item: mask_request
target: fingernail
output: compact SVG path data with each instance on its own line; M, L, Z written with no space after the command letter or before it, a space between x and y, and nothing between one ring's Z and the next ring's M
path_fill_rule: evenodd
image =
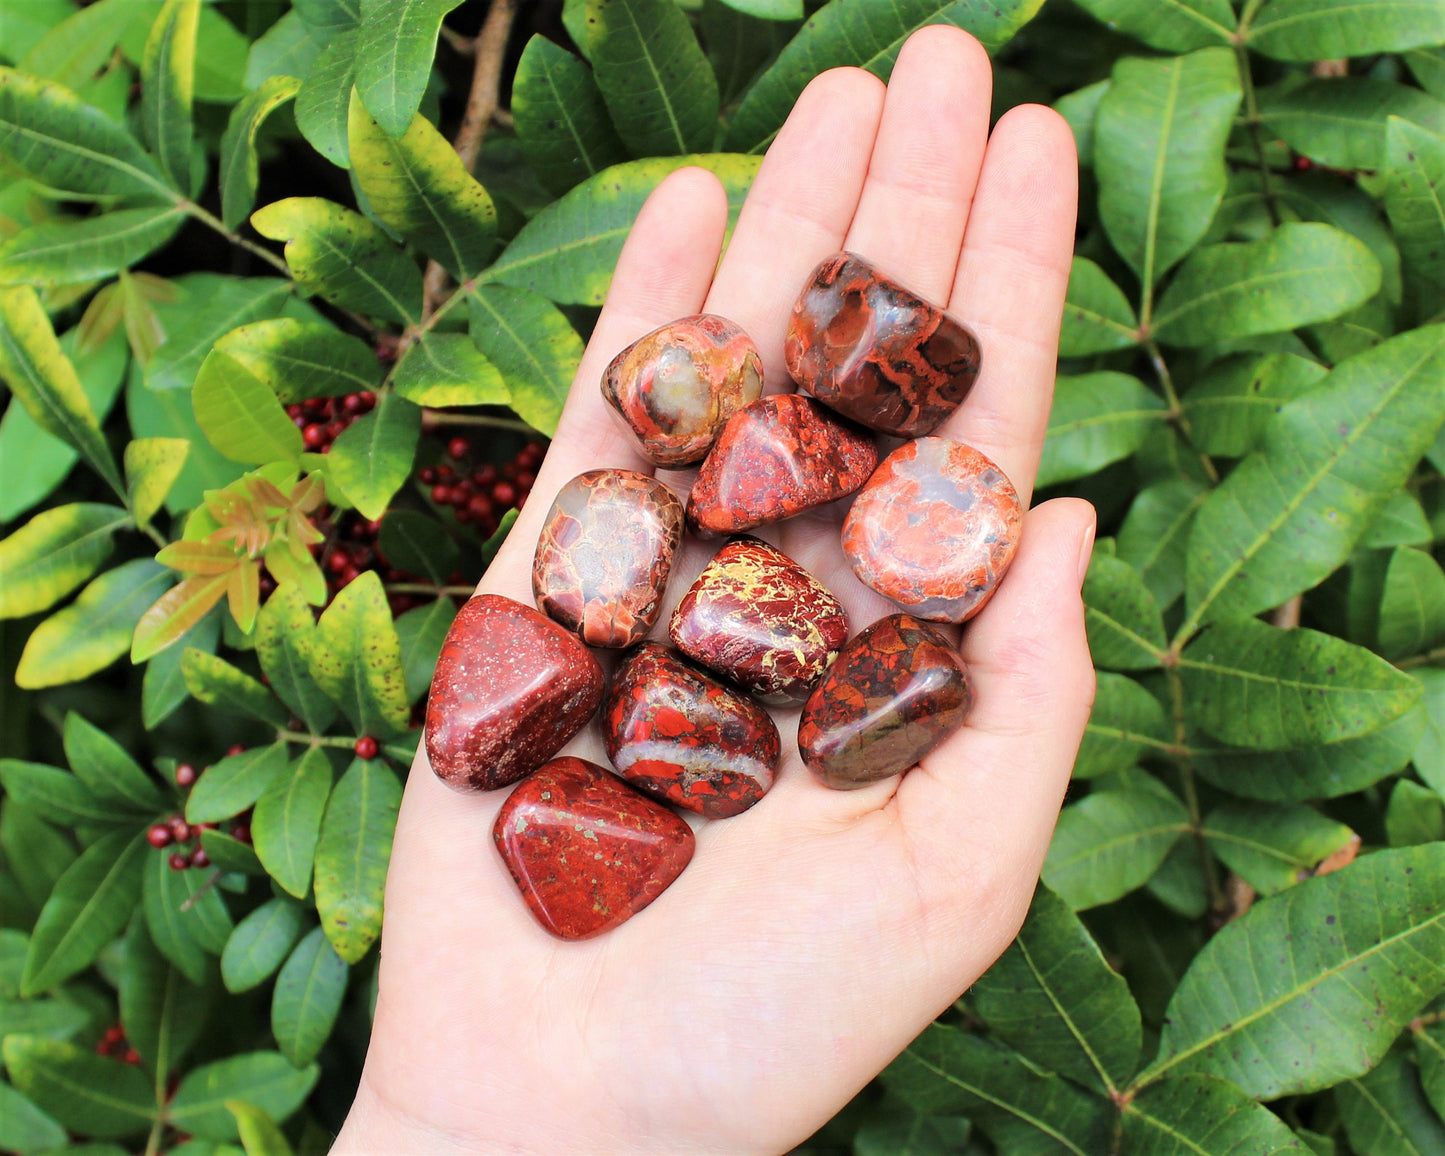
M1078 566L1078 578L1081 588L1085 578L1090 564L1097 526L1097 522L1092 519L1082 538Z

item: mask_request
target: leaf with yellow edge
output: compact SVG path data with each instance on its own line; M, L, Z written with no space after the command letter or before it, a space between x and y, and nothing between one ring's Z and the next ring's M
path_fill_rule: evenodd
M146 141L172 184L183 192L190 188L190 157L193 132L192 113L197 31L201 5L200 0L167 0L150 31L143 56L140 123Z
M183 438L137 438L128 444L124 452L124 465L131 509L138 525L147 525L160 508L183 468L190 449L190 443Z
M254 1105L240 1100L226 1099L223 1104L235 1119L237 1128L246 1156L292 1156L292 1150L284 1135L268 1114Z
M136 625L131 645L131 661L138 665L176 642L225 596L229 580L229 572L217 575L187 579L168 591L147 610Z
M409 703L407 698L400 643L381 582L375 571L365 571L342 590L318 621L312 660L312 674L317 684L338 704L360 733L385 738L406 732L409 725Z
M105 504L75 503L43 511L0 543L0 619L22 617L47 609L87 579L111 555L114 531L130 523L125 510Z
M222 202L222 219L227 228L236 229L253 209L259 177L259 167L255 144L257 134L262 124L272 111L295 96L302 82L294 76L278 75L269 78L234 107L221 143L219 184Z

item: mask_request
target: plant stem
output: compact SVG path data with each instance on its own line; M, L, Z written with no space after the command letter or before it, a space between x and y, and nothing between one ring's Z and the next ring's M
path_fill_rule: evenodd
M1219 484L1220 476L1210 457L1193 446L1191 426L1184 412L1170 372L1157 342L1151 338L1145 341L1145 349L1170 407L1166 416L1199 459L1204 473L1212 484Z
M1233 45L1244 99L1248 129L1258 165L1261 195L1273 225L1278 226L1281 222L1273 190L1260 127L1259 110L1246 41L1249 27L1265 0L1250 0L1243 11Z
M1271 621L1273 625L1282 629L1292 629L1299 626L1302 606L1302 595L1296 595L1275 609L1271 616Z
M351 749L355 747L356 739L351 737L341 736L320 736L305 732L295 731L284 728L277 728L277 737L278 741L302 743L312 747L329 747Z
M384 589L387 593L410 594L419 594L439 596L445 595L450 596L470 597L475 591L475 587L458 585L443 585L437 586L425 583L389 583L384 585Z
M263 260L291 279L290 269L284 259L227 228L221 220L191 201L182 199L179 204L190 216L211 228L232 243Z
M1445 647L1439 647L1432 650L1397 661L1395 664L1398 669L1406 670L1428 665L1445 659Z
M1177 762L1189 817L1190 827L1209 892L1211 909L1216 911L1223 910L1224 898L1213 859L1203 832L1202 818L1192 764L1188 757L1180 755ZM1176 668L1168 668L1166 672L1170 692L1176 745L1184 749L1187 734L1182 681Z
M427 408L423 412L423 429L429 429L444 426L461 426L484 427L535 433L539 432L525 422L518 419L452 412Z

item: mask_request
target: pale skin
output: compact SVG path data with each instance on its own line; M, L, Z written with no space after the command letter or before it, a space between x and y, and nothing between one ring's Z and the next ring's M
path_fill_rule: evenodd
M796 754L797 710L774 712L785 750L776 785L757 807L734 819L697 823L694 861L654 904L620 927L588 942L559 942L534 923L493 845L490 827L507 791L462 795L439 782L420 753L406 788L387 885L379 1002L361 1087L334 1153L779 1153L799 1143L830 1118L988 967L1014 937L1030 903L1095 688L1078 594L1095 532L1091 506L1061 498L1030 509L1015 562L995 597L961 634L978 695L969 723L910 772L849 793L822 787ZM1001 465L1028 504L1047 422L1076 212L1076 152L1065 121L1038 105L1013 109L988 133L990 65L978 42L954 28L927 27L905 44L888 86L860 69L831 70L812 81L769 151L720 264L728 208L718 180L698 168L676 171L650 197L629 237L556 436L524 513L478 589L531 603L531 556L553 493L579 471L607 466L654 472L607 410L597 385L607 361L638 336L679 317L707 310L735 320L758 342L771 392L787 382L781 353L790 305L814 265L842 247L857 252L970 326L983 344L983 374L962 407L938 432L970 443ZM855 632L894 608L854 579L837 543L842 509L828 509L763 532L841 597ZM677 564L661 623L708 557L717 543L691 543ZM595 722L566 751L606 763ZM690 474L657 472L684 495Z

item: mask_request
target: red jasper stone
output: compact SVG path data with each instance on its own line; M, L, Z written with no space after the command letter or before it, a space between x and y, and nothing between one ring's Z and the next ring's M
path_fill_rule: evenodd
M729 534L776 522L851 494L863 485L878 463L878 452L871 436L838 418L809 398L791 394L770 396L744 407L730 419L702 466L690 492L687 509L688 523L705 536Z
M683 528L683 505L663 483L638 472L602 469L585 472L564 485L555 497L539 539L531 577L538 607L593 647L625 648L645 636L657 618Z
M749 535L731 540L716 554L677 605L669 625L669 635L680 650L705 667L728 678L768 705L801 704L847 640L848 626L845 608L818 580L776 548Z
M922 619L962 622L979 611L995 591L1017 549L1023 513L1015 489L997 465L980 452L960 442L934 436L906 443L888 456L856 498L843 524L842 546L859 580Z
M425 742L432 769L448 785L461 790L490 790L517 781L549 759L590 720L603 694L603 676L598 663L576 636L532 608L498 595L486 594L473 597L459 612L445 640L432 683L426 716Z
M785 367L802 389L837 411L876 430L911 438L929 433L956 409L979 375L981 350L973 334L955 319L883 275L861 257L845 252L826 259L816 270L794 306L784 346Z
M909 769L963 724L973 702L971 677L954 646L932 626L909 615L897 614L874 623L848 644L805 704L797 737L804 762L831 788L858 788Z
M638 438L643 455L658 466L671 467L700 462L727 421L736 410L759 397L762 390L762 362L755 343L739 326L720 316L703 314L680 319L649 333L619 353L607 367L602 380L602 394Z
M494 841L533 915L546 930L562 939L586 939L619 925L651 903L677 878L692 857L695 839L689 826L673 812L642 795L596 764L574 757L561 757L544 765L515 789L498 812L493 829Z
M669 648L657 643L643 643L624 658L615 672L602 709L607 755L619 774L638 789L709 818L726 818L740 813L758 802L772 784L781 749L778 731L766 710L701 672Z

